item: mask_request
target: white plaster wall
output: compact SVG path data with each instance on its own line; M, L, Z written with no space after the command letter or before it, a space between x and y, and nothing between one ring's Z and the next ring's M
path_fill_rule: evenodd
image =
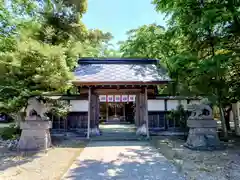
M237 114L236 115L239 121L240 119L240 102L237 102L237 113L236 111ZM231 110L230 115L230 121L233 121L234 122L233 110L232 112Z
M200 104L200 100L190 100L189 104Z
M187 104L188 106L187 100L181 100L180 103L184 108L186 111L187 109Z
M168 99L167 102L167 109L168 111L173 110L175 110L179 104L179 100L174 100Z
M232 112L231 110L230 115L230 121L233 122L234 122L233 110Z
M148 111L164 111L165 109L164 100L148 100Z
M88 101L86 100L70 100L70 112L88 112Z

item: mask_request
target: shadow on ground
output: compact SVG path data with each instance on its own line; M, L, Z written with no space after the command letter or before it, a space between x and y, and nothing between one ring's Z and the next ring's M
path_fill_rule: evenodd
M174 165L168 162L165 157L156 151L156 149L150 147L148 143L144 142L108 142L103 143L95 142L89 144L86 150L91 154L87 158L81 159L81 156L87 155L86 152L83 152L79 158L68 172L63 179L66 180L102 180L113 179L122 180L126 179L149 180L158 180L156 179L165 180L181 180L186 179L177 170ZM92 153L98 151L99 155ZM97 150L92 151L92 148ZM122 148L120 146L126 146ZM101 157L99 160L99 156Z
M33 161L35 159L40 158L40 156L38 156L36 152L24 152L10 151L5 148L1 147L0 148L0 171L3 171L9 168L19 166L26 163Z
M182 145L186 142L180 137L171 137L157 137L153 138L151 142L158 150L160 152L169 160L175 164L180 171L187 175L188 179L205 180L240 180L240 155L239 151L240 147L240 139L238 138L231 137L232 140L229 140L229 142L225 142L226 149L222 150L210 151L202 151L190 150Z
M42 151L38 152L34 151L24 152L19 152L16 150L10 150L5 147L1 146L0 147L0 171L3 171L8 169L9 168L19 166L33 161L33 160L43 157L39 154L42 153L46 153L49 151ZM61 148L83 148L86 146L87 142L80 139L76 139L72 138L73 139L68 139L61 137L60 138L52 137L52 146L49 150L60 147Z

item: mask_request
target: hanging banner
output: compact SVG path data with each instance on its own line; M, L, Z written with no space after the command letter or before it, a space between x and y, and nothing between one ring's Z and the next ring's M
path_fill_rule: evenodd
M118 95L115 95L114 97L114 101L117 102L121 102L121 98L120 97L122 96Z
M99 98L100 102L135 102L135 99L136 95L99 95Z
M114 102L114 100L113 95L107 95L107 102Z
M121 102L128 102L128 95L121 95Z
M128 101L130 102L134 102L135 100L135 95L129 95L129 97Z
M106 100L106 95L99 95L99 98L100 102L106 102L107 98Z

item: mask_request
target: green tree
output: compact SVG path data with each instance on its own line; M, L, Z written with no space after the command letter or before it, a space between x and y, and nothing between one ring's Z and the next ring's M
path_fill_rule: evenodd
M169 76L174 81L167 86L161 87L161 93L168 93L172 95L183 94L190 95L189 85L187 83L186 78L189 79L189 73L193 70L190 68L197 59L193 57L189 53L185 52L179 37L175 35L173 29L166 30L162 27L155 24L151 24L149 25L144 25L137 29L131 30L127 32L128 36L127 40L123 42L120 42L120 49L123 57L132 57L149 58L160 59L160 65L168 69ZM185 70L187 66L187 72Z
M169 75L174 81L167 86L162 88L162 93L167 92L172 95L180 94L185 95L207 96L212 102L218 105L221 113L222 126L226 137L227 133L223 113L224 106L234 101L239 100L239 84L238 80L240 71L239 66L239 33L236 29L239 25L239 10L240 5L238 1L218 1L198 0L200 1L189 0L185 2L179 0L175 1L165 0L153 0L157 11L164 13L168 16L168 26L165 30L156 24L146 25L128 32L128 39L121 43L120 49L124 56L151 58L161 59L161 65L164 65L168 70Z
M234 61L237 51L228 46L233 43L229 40L229 36L235 39L239 38L235 30L236 26L239 27L239 12L240 2L236 1L214 1L201 0L195 1L190 0L183 3L182 1L166 1L154 0L153 2L156 6L157 10L164 13L171 14L170 23L170 27L176 29L179 36L182 35L185 37L181 40L186 44L187 49L186 50L192 54L196 54L198 59L198 67L195 71L197 78L193 78L193 83L195 90L199 91L204 94L216 99L217 104L219 105L223 129L226 138L227 134L224 118L222 111L223 101L228 95L229 91L233 90L228 84L226 77L230 70L231 72L230 66Z
M0 46L1 50L0 57L0 92L1 111L15 113L26 104L28 98L33 95L42 95L48 92L59 92L63 93L70 89L72 85L68 81L72 79L72 72L77 63L78 58L84 56L99 56L102 52L103 47L112 37L110 33L105 33L100 30L88 30L80 20L76 21L76 11L72 4L63 4L58 1L30 1L21 0L17 1L10 1L10 5L0 2L0 16L3 28L0 34ZM78 12L85 13L86 9L81 10L82 6Z

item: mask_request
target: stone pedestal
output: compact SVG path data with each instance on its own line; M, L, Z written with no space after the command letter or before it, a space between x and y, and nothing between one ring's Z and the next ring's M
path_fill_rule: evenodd
M98 127L94 127L96 128L91 128L90 131L90 136L100 136L101 135L100 131Z
M143 125L137 128L136 135L140 135L145 136L147 135L147 129L146 124L143 124Z
M35 151L36 150L44 150L48 149L51 145L51 138L50 134L49 129L52 128L52 124L51 121L39 120L27 120L23 122L21 122L20 126L22 130L21 136L19 141L18 144L18 149L21 150L27 151L31 150Z
M215 120L211 119L199 119L193 120L195 119L189 119L187 122L188 127L190 128L187 140L185 144L185 146L191 149L198 150L213 150L220 149L222 148L217 132L217 123Z

